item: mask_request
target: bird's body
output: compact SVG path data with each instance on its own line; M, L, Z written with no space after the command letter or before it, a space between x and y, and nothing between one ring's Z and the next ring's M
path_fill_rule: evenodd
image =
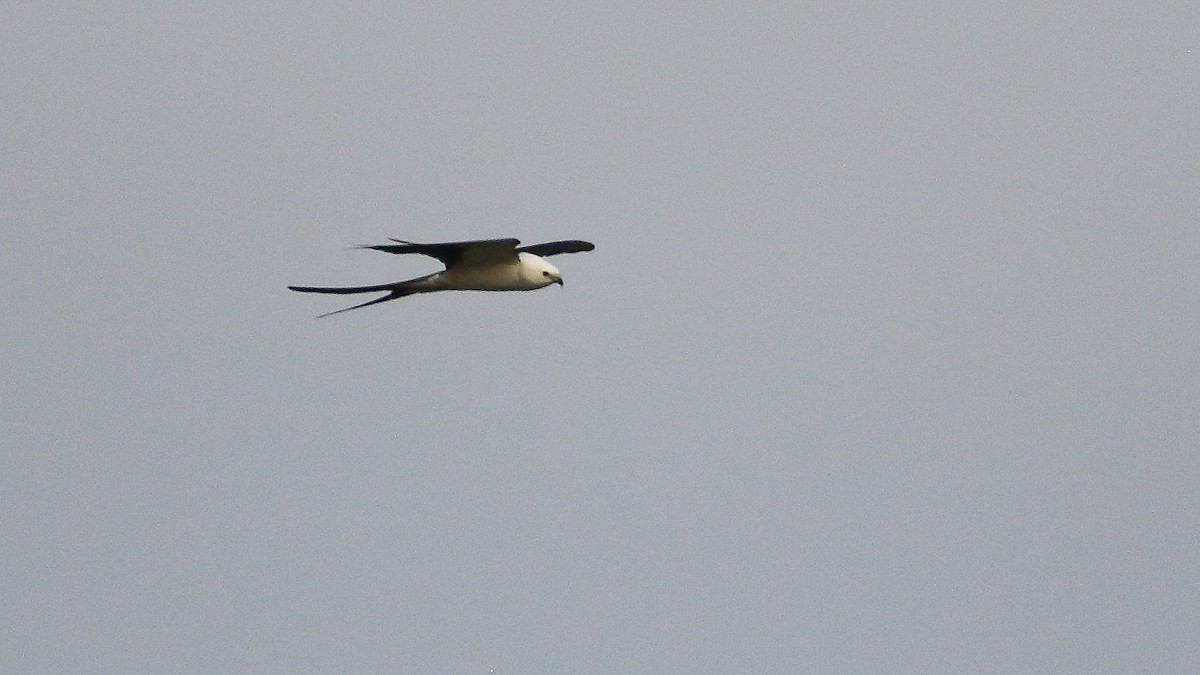
M440 272L396 283L358 287L311 287L289 286L291 290L302 292L340 294L387 292L387 295L365 303L322 315L326 316L414 294L448 290L509 291L535 290L556 283L562 285L562 276L558 269L540 256L594 250L593 243L575 240L551 242L518 248L518 239L497 239L460 242L421 244L399 240L392 240L398 243L360 247L398 254L416 253L438 258L447 268Z
M439 290L517 291L522 290L535 290L556 283L561 283L561 273L552 265L540 257L523 252L518 254L515 262L509 261L497 262L479 266L459 265L433 276L429 281Z

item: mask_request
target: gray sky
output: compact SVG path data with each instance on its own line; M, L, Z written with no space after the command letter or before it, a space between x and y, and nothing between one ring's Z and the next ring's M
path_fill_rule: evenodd
M9 3L0 16L2 340L0 658L7 672L980 672L1200 672L1200 271L1200 6L1193 2L1048 4L1044 2L612 3L361 3L349 5L211 2L184 9L165 3ZM533 293L429 294L319 321L346 299L292 294L284 286L385 283L437 270L437 262L346 249L392 237L429 241L501 236L592 239L596 252L554 259L567 283Z

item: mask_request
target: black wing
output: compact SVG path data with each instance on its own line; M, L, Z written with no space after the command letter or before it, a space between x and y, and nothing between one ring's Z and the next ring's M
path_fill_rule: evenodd
M470 266L492 264L511 261L516 255L516 250L519 240L513 238L424 244L395 239L396 244L364 246L360 247L396 254L405 254L414 253L429 256L439 260L448 268L462 264Z
M517 252L527 252L539 256L547 256L566 253L586 252L591 251L595 248L594 244L585 241L577 240L566 240L538 244L516 248Z

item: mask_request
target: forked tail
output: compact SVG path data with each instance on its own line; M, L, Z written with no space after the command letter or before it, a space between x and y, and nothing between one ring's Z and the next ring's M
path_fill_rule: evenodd
M338 294L351 294L388 291L388 294L374 300L320 315L316 318L322 318L336 314L404 297L421 291L410 286L410 282L398 282L389 284L355 287L319 287L287 286L290 290L307 293Z

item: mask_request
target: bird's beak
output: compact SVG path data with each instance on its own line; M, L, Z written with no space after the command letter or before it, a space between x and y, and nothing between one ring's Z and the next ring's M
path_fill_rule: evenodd
M561 287L563 287L563 281L561 277L560 277L553 283L557 283Z

